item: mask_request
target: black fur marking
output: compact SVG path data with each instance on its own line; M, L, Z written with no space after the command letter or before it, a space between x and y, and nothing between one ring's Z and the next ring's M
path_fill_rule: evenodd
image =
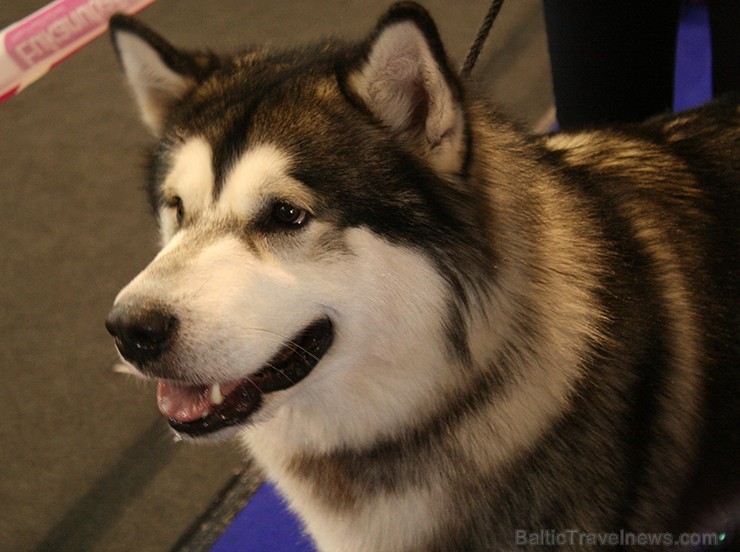
M146 172L145 189L150 208L155 217L159 217L159 210L166 203L162 193L162 184L166 175L170 171L169 151L170 147L166 142L162 141L149 151L146 158Z
M333 213L335 223L342 227L367 227L376 234L396 243L424 252L439 269L454 295L454 301L450 303L448 330L451 356L464 359L471 357L467 347L467 330L464 319L470 308L469 290L484 288L489 276L487 267L493 256L487 244L481 243L486 231L475 224L475 214L467 211L466 205L476 204L462 193L426 169L413 158L399 151L390 159L381 160L378 156L393 150L379 146L377 155L370 151L370 145L365 141L365 158L356 165L363 167L362 174L351 174L357 170L355 165L346 166L344 170L337 168L349 161L357 161L358 153L338 156L331 165L333 171L329 172L321 165L315 165L313 160L325 160L331 152L307 152L305 147L297 157L293 176L318 192L318 197L329 198L327 209L332 210L338 205L342 205L342 212ZM331 145L335 155L346 145L336 143ZM370 184L358 189L357 183ZM371 187L374 183L383 183L378 188ZM349 139L345 143L363 143Z
M211 144L213 153L212 162L212 169L214 177L213 197L214 201L218 199L223 188L226 178L244 150L247 139L247 135L251 120L252 110L247 107L244 114L232 121L222 134L211 139Z

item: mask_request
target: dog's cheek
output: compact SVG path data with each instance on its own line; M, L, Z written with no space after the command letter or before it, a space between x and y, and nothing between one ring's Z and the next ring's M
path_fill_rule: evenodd
M238 377L267 360L284 341L291 338L306 325L323 314L316 302L314 293L291 267L274 259L261 259L248 252L237 238L225 238L205 248L184 272L175 294L179 310L186 316L185 331L192 342L191 348L214 351L224 360L225 370L235 370L231 375Z

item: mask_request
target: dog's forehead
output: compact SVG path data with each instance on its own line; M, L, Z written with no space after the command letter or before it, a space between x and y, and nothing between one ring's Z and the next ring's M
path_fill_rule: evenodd
M265 111L265 107L279 107L287 121L291 113L299 113L329 95L336 99L339 90L336 84L335 65L337 45L329 44L287 51L272 51L256 49L227 60L203 82L199 83L180 104L175 115L176 128L199 132L211 132L213 139L223 135L236 124L246 128L253 124L253 117L257 111Z
M278 65L256 61L253 66L237 66L215 76L180 104L164 142L177 145L194 141L208 145L215 197L220 195L236 165L245 157L255 158L251 150L264 150L263 145L270 144L291 158L325 157L327 151L332 149L331 142L342 142L343 128L349 127L336 122L348 118L334 115L348 108L332 71L324 65ZM176 147L163 147L162 164L173 166L173 152L180 153L188 148ZM205 154L194 157L198 159L205 158ZM286 169L286 164L281 162L281 168Z
M165 200L179 196L191 211L215 206L217 211L236 213L249 216L265 201L265 197L291 199L307 207L311 207L311 197L306 188L290 175L291 156L278 146L270 143L253 144L236 159L218 187L213 170L214 150L204 136L192 136L185 139L172 150L170 168L162 184L162 193Z

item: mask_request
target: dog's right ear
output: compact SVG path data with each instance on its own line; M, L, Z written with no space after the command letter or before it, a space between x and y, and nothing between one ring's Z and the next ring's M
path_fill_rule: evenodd
M115 50L140 111L143 121L155 135L159 135L169 112L174 103L209 73L215 62L214 56L197 56L177 49L156 33L135 19L121 14L115 14L110 21L110 31Z
M402 2L392 6L380 20L363 48L363 54L340 77L350 98L356 98L382 124L392 131L435 169L442 173L453 174L462 170L467 152L467 132L462 100L462 88L449 62L435 24L428 12L419 5L412 2Z

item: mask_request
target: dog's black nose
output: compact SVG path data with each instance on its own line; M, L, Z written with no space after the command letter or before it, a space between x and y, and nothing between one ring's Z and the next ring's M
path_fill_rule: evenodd
M157 309L132 309L123 305L117 305L112 309L107 318L105 324L107 330L114 337L119 351L127 361L138 364L144 364L154 360L170 346L178 320L165 311Z

